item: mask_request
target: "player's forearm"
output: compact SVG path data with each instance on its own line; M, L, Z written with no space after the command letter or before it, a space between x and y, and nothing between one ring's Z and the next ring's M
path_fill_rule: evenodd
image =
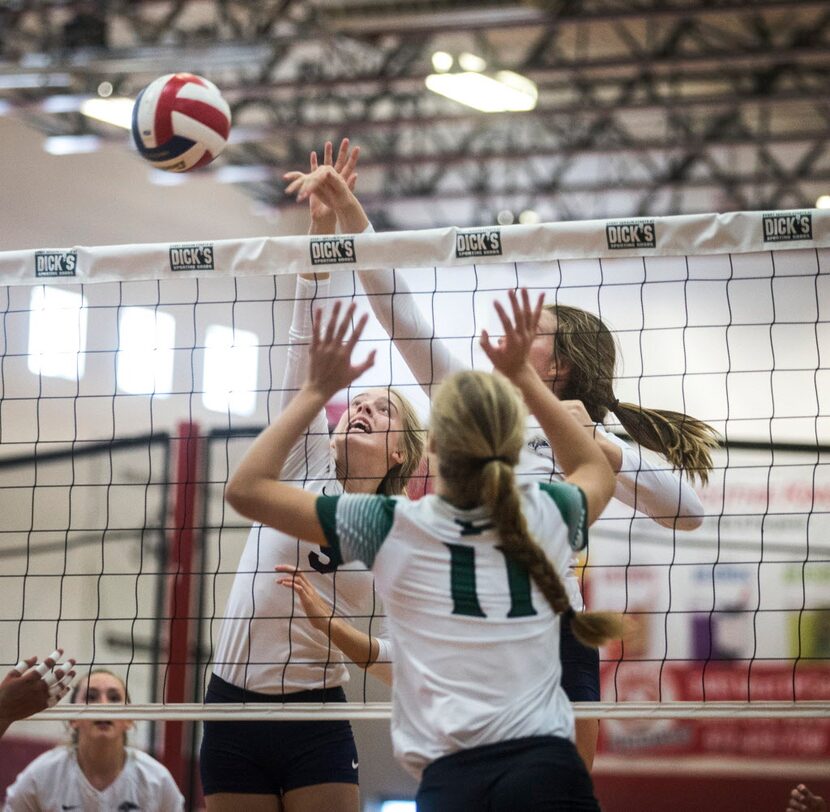
M346 184L338 184L334 200L334 207L338 223L342 232L350 234L362 234L370 224L368 217L359 201Z
M248 502L255 498L254 494L263 482L279 480L284 465L291 449L319 411L324 408L327 400L325 394L315 388L304 385L274 422L255 439L227 484L225 496L229 504L245 516L250 514Z
M638 449L624 448L622 464L617 477L616 498L652 518L660 525L680 530L693 530L701 525L705 512L702 502L693 488L679 473L669 470L670 464L662 459L659 467Z
M366 669L377 661L381 647L376 637L371 637L358 629L342 618L334 617L330 621L326 630L331 641L346 657L360 667Z

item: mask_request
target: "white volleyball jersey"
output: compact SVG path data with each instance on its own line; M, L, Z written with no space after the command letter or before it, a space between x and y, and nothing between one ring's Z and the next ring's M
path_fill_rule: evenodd
M347 619L371 617L378 614L371 574L359 563L335 568L325 549L261 525L253 525L242 554L222 622L212 671L238 688L273 694L339 686L350 679L342 653L330 643L327 635L311 626L294 591L276 583L274 568L278 563L299 567L338 615ZM343 488L337 480L325 412L320 412L289 454L281 478L318 494L340 494ZM312 296L324 296L328 282L309 282L298 277L294 314L289 334L288 356L283 385L282 409L295 394L304 380L311 329ZM380 620L370 626L370 634L380 633Z
M526 571L505 557L486 509L459 510L433 493L415 502L382 496L350 495L317 499L317 512L337 561L357 559L371 567L386 610L390 635L394 643L392 736L396 756L416 777L435 759L463 749L527 736L550 735L572 738L574 726L572 708L560 686L559 620ZM520 486L524 513L530 530L561 576L567 571L572 551L587 544L585 497L578 487L564 483L530 483Z
M24 769L8 789L4 812L65 812L70 809L79 812L177 812L184 809L184 799L169 771L160 763L142 751L127 747L124 768L113 783L104 790L98 790L92 786L79 767L75 747L61 746L43 753Z

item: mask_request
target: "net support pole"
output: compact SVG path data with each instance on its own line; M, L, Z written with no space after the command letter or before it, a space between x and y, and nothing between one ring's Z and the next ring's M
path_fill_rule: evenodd
M168 572L170 573L168 610L169 624L166 677L164 681L164 701L166 705L185 702L193 629L193 614L191 610L193 566L196 547L196 536L200 461L201 457L198 424L191 422L182 422L178 424L175 458L176 474L173 484L173 521L169 538ZM184 788L189 771L183 752L184 722L179 720L169 720L164 723L162 755L161 761L169 770L180 788Z

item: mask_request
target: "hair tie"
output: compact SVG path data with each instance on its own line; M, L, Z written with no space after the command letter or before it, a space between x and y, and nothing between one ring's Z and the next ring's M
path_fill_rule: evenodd
M612 403L608 406L608 408L611 412L615 412L620 403L619 399L614 399Z
M490 457L481 458L480 462L482 466L487 465L488 463L496 461L505 463L506 464L510 464L509 458L505 456L488 456Z
M562 617L568 621L572 621L575 617L576 613L572 606L569 605L566 611L562 612Z

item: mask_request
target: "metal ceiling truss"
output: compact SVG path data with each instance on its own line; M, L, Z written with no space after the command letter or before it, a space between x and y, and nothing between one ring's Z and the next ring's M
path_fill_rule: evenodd
M499 209L535 208L543 217L560 219L810 206L830 185L830 6L825 2L691 2L687 0L550 0L532 3L425 0L396 3L378 0L181 0L68 2L0 2L0 102L48 134L125 136L78 113L80 102L106 80L120 93L132 95L156 75L180 69L203 73L220 85L233 110L233 141L216 166L270 206L286 205L279 180L286 169L304 166L309 149L347 134L363 145L361 197L379 224L401 227L491 222ZM424 84L434 50L478 52L492 67L513 69L537 82L540 102L532 113L482 115L428 92Z

